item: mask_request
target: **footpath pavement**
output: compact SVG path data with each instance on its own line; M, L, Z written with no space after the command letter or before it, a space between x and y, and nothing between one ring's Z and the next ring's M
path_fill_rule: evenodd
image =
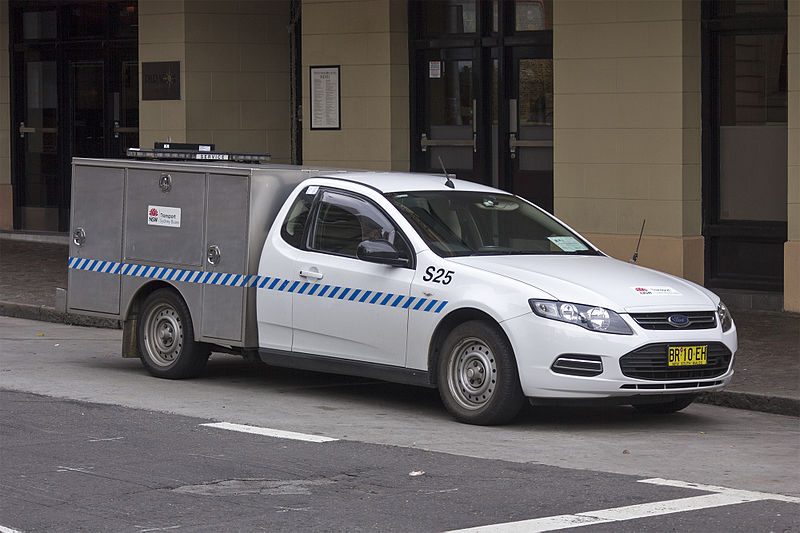
M727 390L701 395L700 402L800 417L800 314L732 308L732 313L739 333L739 348L735 357L735 375ZM6 316L97 327L120 327L117 321L65 314L56 311L56 288L66 288L68 247L64 244L23 241L7 238L0 234L0 317Z

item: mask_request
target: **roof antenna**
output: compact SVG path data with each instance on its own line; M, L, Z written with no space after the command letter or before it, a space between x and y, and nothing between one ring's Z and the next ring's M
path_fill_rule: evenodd
M638 258L638 253L646 221L646 219L643 219L643 222L636 248L632 258L630 262L631 264L635 264Z
M456 187L450 178L450 176L447 172L442 160L441 156L438 156L438 159L443 172L446 179L445 185L450 188L453 189Z

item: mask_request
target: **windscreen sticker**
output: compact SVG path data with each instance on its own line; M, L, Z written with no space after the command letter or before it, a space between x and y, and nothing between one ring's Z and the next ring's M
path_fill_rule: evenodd
M636 293L645 296L679 296L682 294L674 289L670 287L655 287L651 286L647 287L643 286L639 286L635 287L631 287Z
M181 208L148 205L148 225L153 225L179 228L181 225Z
M559 247L562 251L567 252L584 251L589 249L585 245L572 236L551 236L547 238L554 244Z

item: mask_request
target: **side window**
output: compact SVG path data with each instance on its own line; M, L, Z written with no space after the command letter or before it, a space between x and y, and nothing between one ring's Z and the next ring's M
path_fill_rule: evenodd
M281 229L281 235L284 240L291 245L297 248L303 248L303 243L302 241L305 227L311 207L312 207L315 194L309 194L309 190L316 192L317 188L308 187L302 192L295 201L290 209L285 221Z
M356 251L359 243L365 240L385 240L392 244L405 255L409 255L407 246L390 220L381 212L379 208L367 200L327 190L322 196L312 230L311 248L317 251L352 257L356 257Z

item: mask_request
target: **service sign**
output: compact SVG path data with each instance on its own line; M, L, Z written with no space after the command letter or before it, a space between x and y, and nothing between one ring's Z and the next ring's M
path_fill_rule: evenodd
M148 225L162 226L179 228L181 225L181 208L170 207L149 205L147 217Z

